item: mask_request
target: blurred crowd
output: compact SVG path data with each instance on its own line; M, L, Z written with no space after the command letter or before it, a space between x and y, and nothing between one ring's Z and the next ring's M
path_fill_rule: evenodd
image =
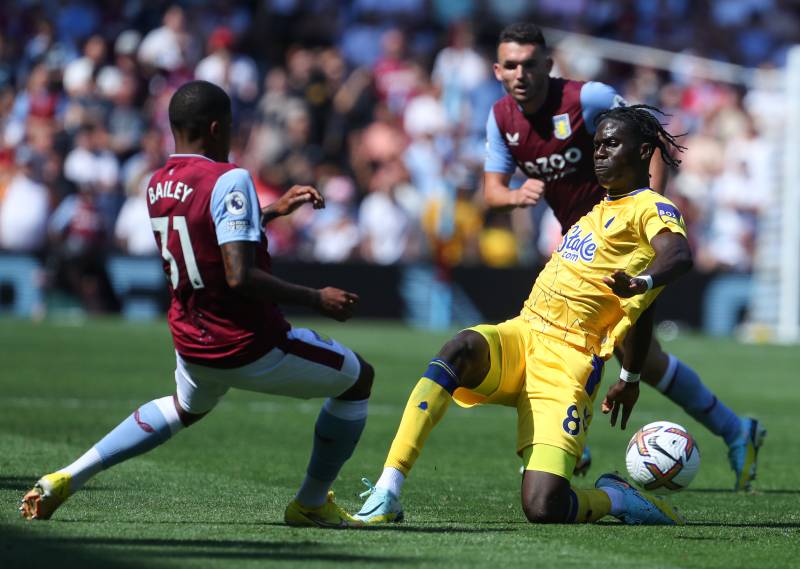
M503 94L491 68L497 34L506 23L526 19L548 26L762 68L783 66L787 48L800 39L800 13L787 0L630 0L456 0L299 0L148 2L137 0L20 0L0 6L0 250L36 254L46 261L52 279L88 298L101 298L103 263L108 254L157 255L143 195L150 174L172 150L166 106L177 85L196 77L224 86L235 105L232 160L251 171L263 206L294 184L314 184L324 195L328 206L323 211L301 210L268 226L272 255L332 263L352 260L388 264L428 260L444 266L480 263L495 266L539 263L559 239L559 231L544 207L507 213L486 212L479 195L485 124L491 104ZM748 89L705 80L695 65L677 58L671 71L605 61L596 53L577 57L555 45L556 75L611 83L628 101L655 104L672 114L669 128L688 148L680 172L671 174L667 192L684 208L700 269L746 271L751 269L760 210L770 204L769 182L775 170L775 142L766 137L781 121L781 92L768 85Z

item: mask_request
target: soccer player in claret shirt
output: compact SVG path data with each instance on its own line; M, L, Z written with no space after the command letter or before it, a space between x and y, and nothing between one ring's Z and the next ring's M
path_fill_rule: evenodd
M575 221L603 199L604 190L598 182L591 164L592 140L597 113L626 104L610 86L601 83L573 81L548 76L552 66L541 31L533 24L521 23L508 26L499 37L495 73L508 95L496 102L487 122L487 156L484 168L484 196L489 207L507 209L533 206L543 199L551 207L565 234ZM735 475L734 489L748 489L756 474L757 454L766 433L759 421L746 417L739 417L707 388L693 369L673 355L665 352L654 337L642 371L642 380L668 397L727 444L729 461ZM509 181L518 166L529 178L519 189L510 190ZM663 181L664 165L661 160L653 160L653 179ZM589 468L588 447L576 468Z
M350 457L363 430L374 372L371 366L350 349L309 329L292 329L278 307L278 302L312 307L325 316L342 321L349 319L359 299L355 294L332 287L314 289L289 283L272 275L262 222L288 214L307 202L315 208L324 207L323 199L313 187L295 186L273 204L261 211L250 174L227 161L230 149L231 101L223 89L202 80L181 85L170 101L169 116L177 150L151 178L146 197L155 238L160 248L171 295L168 320L176 352L176 394L153 400L139 408L72 464L42 477L23 498L20 511L27 519L46 519L96 473L152 449L208 414L231 387L298 398L326 397L314 428L313 449L303 484L284 512L285 523L298 526L346 527L355 523L352 517L334 503L330 487L344 462Z
M499 404L517 407L517 452L525 461L520 500L527 519L535 523L590 523L610 514L629 524L679 525L683 520L666 501L637 490L613 473L599 477L593 489L571 488L570 479L585 442L604 363L617 345L624 345L623 367L619 380L609 388L601 407L615 425L621 411L621 428L625 428L639 393L638 381L652 335L652 303L663 288L693 265L681 215L675 205L647 187L649 163L655 149L663 149L662 158L674 163L665 146L677 144L646 107L632 106L601 112L594 140L594 170L608 194L572 226L536 280L519 316L496 325L479 325L460 332L441 348L410 395L378 485L365 492L369 496L356 517L369 525L399 520L404 514L398 498L403 481L417 459L428 436L454 398L460 405Z

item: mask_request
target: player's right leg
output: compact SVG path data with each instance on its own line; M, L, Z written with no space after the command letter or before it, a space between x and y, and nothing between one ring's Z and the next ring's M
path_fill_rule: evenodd
M22 516L31 520L49 519L57 508L70 496L76 492L97 473L136 456L149 451L165 442L182 429L189 426L207 414L227 391L227 387L216 384L197 385L183 370L178 356L179 363L176 372L177 394L153 400L140 407L74 462L52 473L43 476L23 498L19 509Z
M416 461L430 433L445 414L453 398L454 391L460 387L472 389L480 385L489 372L491 363L489 343L483 335L473 330L464 330L445 344L431 361L410 395L386 461L383 472L374 487L364 478L369 489L361 496L367 499L355 518L369 524L402 521L403 513L399 500L402 485Z
M522 486L522 506L528 520L534 523L590 523L610 514L627 523L669 525L683 522L666 502L638 491L614 475L602 475L593 489L571 488L570 480L585 444L592 418L592 410L601 380L604 364L601 358L545 336L534 333L531 339L531 349L527 350L525 392L517 400L518 424L517 448L525 467Z

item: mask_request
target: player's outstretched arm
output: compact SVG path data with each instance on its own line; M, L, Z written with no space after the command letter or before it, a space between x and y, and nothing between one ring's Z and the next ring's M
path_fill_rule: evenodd
M628 332L623 341L623 349L624 353L620 377L617 382L611 385L601 405L601 409L604 414L612 413L610 420L612 427L616 425L618 414L622 410L621 425L622 431L626 428L630 415L639 397L639 375L644 364L652 338L653 320L654 309L652 304L642 313L637 321Z
M236 241L223 244L221 249L225 270L227 284L236 293L262 301L306 306L314 309L323 315L341 321L349 320L358 302L358 296L353 293L332 287L317 289L291 283L274 276L256 266L255 259L257 243L246 241Z
M495 209L508 210L520 207L530 207L536 205L543 197L545 188L544 181L537 179L530 178L519 188L512 191L509 187L511 175L497 172L484 172L484 199L488 207Z
M656 256L644 272L637 276L629 275L623 271L615 271L610 277L604 277L604 281L616 295L622 298L628 298L645 292L650 289L667 285L691 269L693 265L692 256L687 239L683 235L667 230L665 230L653 237L650 243L654 250Z
M325 205L323 197L314 187L295 185L272 204L261 209L261 224L263 225L278 217L290 214L305 203L311 203L314 209L322 209Z

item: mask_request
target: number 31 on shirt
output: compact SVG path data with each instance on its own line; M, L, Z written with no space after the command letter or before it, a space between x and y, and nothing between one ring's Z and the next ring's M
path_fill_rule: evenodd
M199 271L190 238L185 216L173 216L172 221L172 229L178 233L183 257L190 284L195 289L201 289L205 286ZM158 233L161 246L161 252L163 259L169 263L169 275L171 284L174 290L178 287L179 277L177 261L168 248L169 216L151 218L151 224L154 232Z

